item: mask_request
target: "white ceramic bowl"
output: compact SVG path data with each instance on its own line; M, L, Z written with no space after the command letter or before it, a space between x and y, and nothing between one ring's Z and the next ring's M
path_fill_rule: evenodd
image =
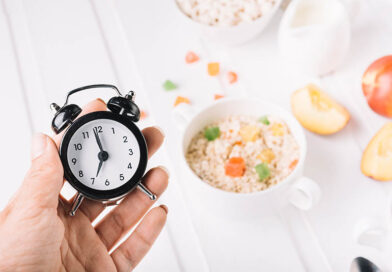
M266 27L273 17L281 4L282 0L276 0L276 2L272 9L266 14L255 20L251 22L244 22L234 26L212 26L201 23L194 20L187 16L181 9L178 5L177 1L174 0L177 10L181 13L183 18L193 25L194 28L197 29L201 36L206 38L207 40L221 44L228 45L237 45L242 44L251 40L258 36Z
M243 215L247 217L265 214L285 205L290 203L300 209L305 210L310 209L318 200L320 196L320 191L319 187L315 182L308 178L303 176L303 171L307 148L306 139L302 128L296 119L288 112L282 108L269 102L257 99L249 98L224 98L205 108L194 113L190 105L185 104L181 104L174 109L174 120L178 125L182 131L182 155L181 159L184 171L186 172L187 182L195 196L200 198L200 203L209 209L222 214L228 214L236 216ZM189 144L192 138L207 125L232 115L247 115L254 116L273 115L282 118L286 123L300 146L300 156L298 164L291 174L279 183L265 190L251 193L237 193L225 191L214 187L201 180L191 169L186 161L185 155Z

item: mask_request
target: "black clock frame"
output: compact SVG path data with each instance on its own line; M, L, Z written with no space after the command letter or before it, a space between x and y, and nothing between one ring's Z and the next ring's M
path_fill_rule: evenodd
M82 116L74 121L66 130L59 149L60 156L64 170L64 177L71 185L74 188L84 196L93 200L97 200L101 201L119 198L123 196L134 189L141 180L146 170L148 158L148 153L146 141L142 133L129 117L106 111L97 111ZM108 119L119 122L129 129L135 136L139 145L140 151L140 161L137 169L134 175L123 185L117 188L109 190L99 190L93 189L81 183L71 170L68 163L67 152L70 141L75 132L82 126L87 123L99 119Z

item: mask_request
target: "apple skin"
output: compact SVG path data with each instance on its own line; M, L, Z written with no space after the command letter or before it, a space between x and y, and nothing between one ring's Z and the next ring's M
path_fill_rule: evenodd
M392 55L388 55L378 59L371 64L367 69L364 74L362 78L362 89L364 94L371 109L377 113L386 117L392 117Z

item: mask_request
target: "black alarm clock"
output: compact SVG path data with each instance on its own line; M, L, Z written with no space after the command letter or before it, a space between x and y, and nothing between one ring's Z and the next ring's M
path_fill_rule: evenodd
M96 84L78 88L68 93L64 104L61 108L53 102L50 107L56 112L52 122L52 129L57 134L65 130L59 149L59 153L64 170L64 177L78 193L74 199L69 215L73 216L85 197L86 198L108 204L115 204L131 191L136 188L147 194L153 201L156 197L140 182L147 167L148 154L146 142L142 133L135 124L140 118L140 111L134 100L134 91L129 92L126 96L122 96L118 88L113 85L103 84ZM116 91L118 95L111 98L107 103L108 111L99 111L90 113L77 118L82 110L77 104L68 104L69 97L75 93L95 88L108 88Z

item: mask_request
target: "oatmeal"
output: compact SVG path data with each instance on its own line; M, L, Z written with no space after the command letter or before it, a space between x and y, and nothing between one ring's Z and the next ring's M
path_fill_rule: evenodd
M259 118L247 116L232 116L208 126L194 136L187 149L186 160L193 171L204 181L217 188L228 191L242 193L246 193L264 190L280 182L292 172L299 160L299 147L294 137L287 126L281 119L271 116L264 116Z
M237 25L243 22L251 22L270 12L275 4L275 0L177 0L178 5L182 12L193 20L203 24L214 26L232 26Z

